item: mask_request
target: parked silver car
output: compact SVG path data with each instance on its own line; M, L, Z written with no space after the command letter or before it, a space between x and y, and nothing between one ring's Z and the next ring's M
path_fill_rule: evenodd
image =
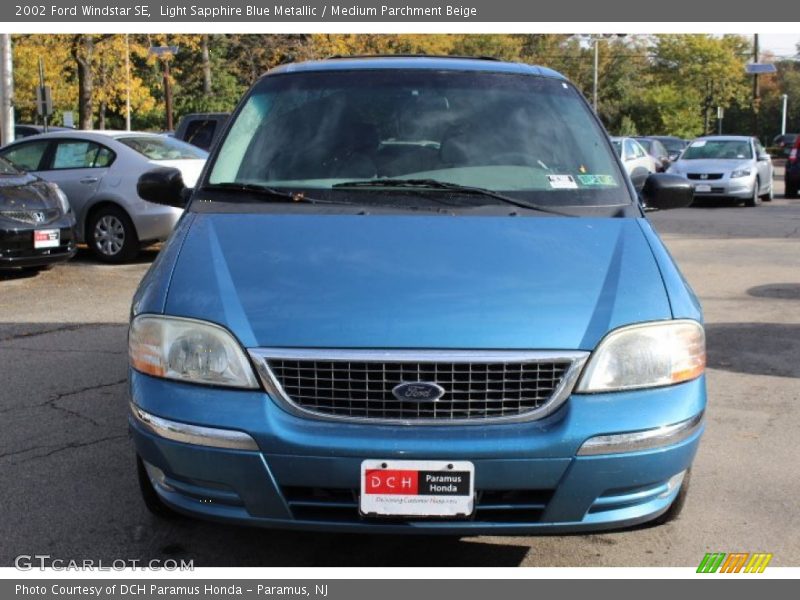
M744 136L710 136L698 138L691 142L678 160L668 168L667 172L683 176L694 183L695 198L723 198L743 200L747 206L757 206L763 200L768 201L773 199L773 168L770 156L756 138Z
M636 190L641 191L647 178L653 173L657 171L656 161L637 140L629 137L610 137L612 144L620 157L627 172Z
M76 239L85 242L98 258L106 262L119 263L134 258L142 245L166 239L180 216L181 210L144 201L138 196L136 184L140 175L156 166L176 167L180 170L187 186L193 186L205 163L207 154L204 150L172 138L150 133L117 131L60 131L29 137L0 148L0 155L18 167L56 184L65 192L77 218Z

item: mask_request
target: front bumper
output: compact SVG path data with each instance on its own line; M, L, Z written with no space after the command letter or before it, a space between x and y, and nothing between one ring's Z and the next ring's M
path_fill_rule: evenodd
M694 194L694 199L710 198L747 200L753 196L753 191L755 184L755 180L751 177L742 177L744 178L729 179L725 178L718 180L700 181L702 180L689 180L693 185L695 189ZM705 186L710 186L710 191L699 191L697 186Z
M35 226L8 227L0 226L0 269L26 268L41 267L69 260L76 254L76 248L74 237L74 219L65 217L58 221L37 228L42 229L60 229L60 245L56 247L39 249L34 249L33 238Z
M131 371L131 393L134 406L167 420L248 434L258 449L235 449L205 445L197 440L163 437L131 414L130 426L137 452L146 463L157 493L165 503L179 511L207 519L261 526L321 530L466 534L493 533L554 533L612 529L649 521L666 511L678 493L682 474L691 466L703 428L701 423L674 444L616 454L577 455L585 440L602 435L645 430L686 421L703 413L706 400L704 378L672 387L623 393L572 396L558 411L539 421L482 426L390 426L324 422L293 416L280 409L263 391L223 390L160 380ZM381 521L361 519L357 502L361 461L367 458L469 460L475 464L476 514L467 521L405 520Z

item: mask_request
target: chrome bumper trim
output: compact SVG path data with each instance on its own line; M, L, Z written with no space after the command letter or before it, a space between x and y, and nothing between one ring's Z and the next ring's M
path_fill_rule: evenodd
M689 419L675 424L657 428L633 432L598 436L590 438L584 442L576 455L580 456L627 453L660 448L676 444L687 439L696 433L704 424L704 412Z
M174 441L189 444L218 448L255 451L259 450L257 443L250 435L239 431L198 426L168 420L151 414L143 410L134 404L130 403L131 411L135 420L145 429L157 436Z

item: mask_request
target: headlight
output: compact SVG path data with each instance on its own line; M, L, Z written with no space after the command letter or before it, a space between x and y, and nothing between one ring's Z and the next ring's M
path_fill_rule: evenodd
M153 376L203 384L257 389L258 385L248 360L238 342L226 329L214 324L190 319L152 315L139 315L132 321L129 333L129 361L134 369Z
M739 169L741 170L736 170L732 172L730 177L733 178L738 178L750 176L751 172L749 169Z
M63 191L57 184L53 183L49 183L48 185L58 200L61 209L63 214L66 214L70 212L71 208L67 195Z
M602 340L590 358L576 390L578 392L602 392L671 385L696 378L704 372L706 359L704 329L698 322L689 320L675 320L635 325L621 328L611 332Z

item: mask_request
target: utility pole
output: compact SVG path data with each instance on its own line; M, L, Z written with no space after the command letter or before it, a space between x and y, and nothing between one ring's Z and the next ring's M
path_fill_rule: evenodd
M758 73L754 73L753 78L753 123L754 135L758 138L760 133L759 120L760 100L759 77ZM759 34L754 34L753 55L753 61L756 66L759 62Z
M164 67L163 75L164 83L165 102L166 120L166 131L174 131L173 122L172 91L170 73L170 65L168 57L163 59Z
M11 35L7 34L0 34L0 145L4 145L14 141L15 134L14 125L13 82L13 59L11 41Z
M209 40L210 36L207 34L203 34L201 40L201 52L203 72L203 92L205 96L210 96L212 93L212 76L209 47Z
M129 39L129 35L125 33L125 57L126 79L126 104L125 127L126 131L131 131L131 81L130 58Z
M44 67L44 63L42 57L39 57L39 80L40 98L36 100L41 103L42 108L40 109L43 117L43 132L48 134L48 119L49 115L45 107L46 101Z
M598 105L598 90L599 68L599 37L594 37L594 60L593 83L593 107L596 114Z
M174 131L173 122L172 93L170 71L170 59L178 53L178 46L151 46L149 50L150 54L154 55L161 59L163 66L163 76L166 122L166 131Z

